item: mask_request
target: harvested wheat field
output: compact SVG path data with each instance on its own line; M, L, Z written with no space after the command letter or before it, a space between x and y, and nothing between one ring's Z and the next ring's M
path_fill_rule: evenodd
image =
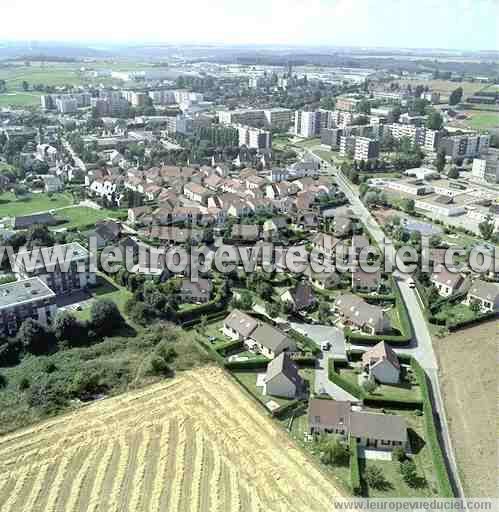
M499 332L497 323L492 321L453 333L442 339L435 339L434 344L439 362L443 395L452 440L466 495L472 497L497 497L497 400L498 378L497 371Z
M331 498L340 495L332 484L287 437L219 368L206 368L182 374L173 380L91 405L81 410L0 438L0 508L1 512L36 511L50 512L57 511L152 511L322 511L331 509Z

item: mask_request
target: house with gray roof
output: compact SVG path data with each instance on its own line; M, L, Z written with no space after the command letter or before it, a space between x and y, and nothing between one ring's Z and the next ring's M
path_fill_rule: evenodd
M246 346L251 350L260 353L266 357L273 359L283 352L287 351L289 352L296 351L296 343L284 333L267 323L260 323L251 333L245 343Z
M299 373L297 365L293 362L290 356L286 352L282 352L268 364L264 380L265 385L264 394L269 395L286 398L293 398L299 395L304 388L304 383Z
M286 290L280 295L280 301L288 303L292 307L293 311L301 311L306 310L315 305L316 299L311 284L299 282L294 288Z
M224 319L223 329L223 333L230 338L234 340L246 340L256 328L258 324L257 320L237 309L235 309Z
M478 304L481 310L485 312L499 312L499 286L498 284L478 279L474 281L469 290L465 302L469 305Z
M368 411L353 407L351 402L315 398L310 400L308 413L309 429L311 434L330 433L338 435L347 440L354 437L359 445L371 448L377 448L391 450L395 447L400 446L406 449L408 444L407 425L406 420L401 416Z
M376 306L369 304L361 298L352 294L346 294L338 297L334 304L335 313L339 315L344 325L351 326L372 335L380 334L387 331L390 326L389 319L381 307Z

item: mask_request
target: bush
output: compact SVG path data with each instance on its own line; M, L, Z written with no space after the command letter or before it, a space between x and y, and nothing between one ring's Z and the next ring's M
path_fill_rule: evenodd
M7 378L4 374L0 374L0 389L2 389L6 387L8 382Z
M368 485L374 489L383 489L387 484L386 480L381 469L377 466L368 466L365 471L365 479Z
M24 391L28 389L30 386L30 380L26 377L24 377L20 380L19 385L19 389L20 391Z
M350 480L351 488L353 495L358 496L362 494L361 480L360 473L358 458L358 453L357 442L355 438L351 436L349 445L350 459Z
M349 459L348 452L344 444L340 442L336 435L333 439L329 439L321 440L320 444L320 448L322 452L321 458L321 462L325 464L332 465L346 465Z
M418 486L419 478L417 474L416 464L411 460L405 460L400 463L400 471L402 475L404 481L408 486L413 488Z
M87 337L87 331L86 326L81 323L74 315L67 311L62 311L57 314L54 323L54 333L58 341L68 341L71 346L77 346L84 343Z
M405 451L402 446L398 446L394 448L392 452L392 456L393 460L395 460L399 462L402 462L406 460L406 456Z

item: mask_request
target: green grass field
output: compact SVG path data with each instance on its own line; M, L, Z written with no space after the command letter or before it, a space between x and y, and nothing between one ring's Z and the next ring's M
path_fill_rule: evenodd
M53 194L50 198L46 193L32 194L25 198L16 198L14 193L6 192L0 195L0 218L7 217L12 217L31 214L37 212L45 212L49 210L71 205L73 202L72 198L68 193Z
M102 275L97 275L97 286L91 290L92 296L96 299L109 299L115 303L124 317L126 318L125 309L125 303L134 295L125 288L119 286L112 282ZM74 311L75 316L81 320L89 320L91 307L86 307L80 311ZM128 318L127 317L127 322L131 323Z
M483 130L495 128L499 128L499 112L485 111L478 111L472 110L467 113L470 114L471 118L465 122L470 128L479 130Z
M11 92L13 93L0 94L0 107L5 107L9 106L14 107L19 107L40 106L40 94L35 92L31 93L17 92Z
M34 62L29 66L0 67L0 80L6 80L7 92L0 95L0 107L13 106L11 107L34 106L40 105L40 93L32 90L25 92L22 87L23 80L31 86L41 84L45 86L78 86L88 84L96 85L102 83L106 85L117 85L120 81L110 77L91 77L83 70L96 70L109 69L115 71L135 71L150 68L153 64L133 61L100 61L88 63L81 62L69 63L48 63Z
M58 213L57 218L65 221L65 223L58 226L57 229L62 228L77 228L79 227L84 228L92 225L99 221L110 218L115 219L119 218L123 211L117 210L99 209L99 210L87 207L79 206L63 210Z

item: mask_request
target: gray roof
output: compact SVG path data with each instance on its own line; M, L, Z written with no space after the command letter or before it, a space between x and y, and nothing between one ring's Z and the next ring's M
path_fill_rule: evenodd
M282 373L298 388L302 384L302 380L298 372L298 368L287 353L283 352L268 364L265 379L266 382L268 382L278 375Z
M259 325L251 334L251 338L258 343L273 351L279 348L279 347L288 337L281 331L268 324L264 323Z
M371 439L397 441L404 443L407 441L407 424L404 418L396 415L392 415L362 411L358 411L352 410L352 403L345 401L338 401L326 399L319 399L315 398L310 400L308 413L309 423L311 427L318 425L328 428L337 428L341 425L345 431L355 437L369 438Z
M488 301L495 302L499 294L499 285L493 283L480 280L476 280L472 285L468 293L480 298Z
M258 322L250 316L243 312L235 308L230 314L224 321L224 324L242 335L242 336L247 337L257 328Z
M40 279L35 277L32 278L5 284L0 286L0 309L8 307L15 304L32 302L52 297L55 297L55 293Z
M404 444L407 440L407 424L404 418L396 415L391 415L379 413L352 411L350 414L350 432L352 436L381 440L398 441Z
M15 260L19 263L23 263L23 267L27 272L41 268L50 271L60 265L69 264L69 262L87 260L90 255L89 251L76 242L65 244L57 244L51 247L36 248L30 251L19 252Z
M349 424L351 409L351 403L347 401L337 401L335 400L312 398L309 403L309 409L308 414L310 426L321 424L324 426L335 426L342 422L346 430L349 428Z
M383 321L384 315L382 308L367 303L363 299L352 294L345 294L337 298L335 302L335 307L354 324L360 326L366 325L377 326Z

